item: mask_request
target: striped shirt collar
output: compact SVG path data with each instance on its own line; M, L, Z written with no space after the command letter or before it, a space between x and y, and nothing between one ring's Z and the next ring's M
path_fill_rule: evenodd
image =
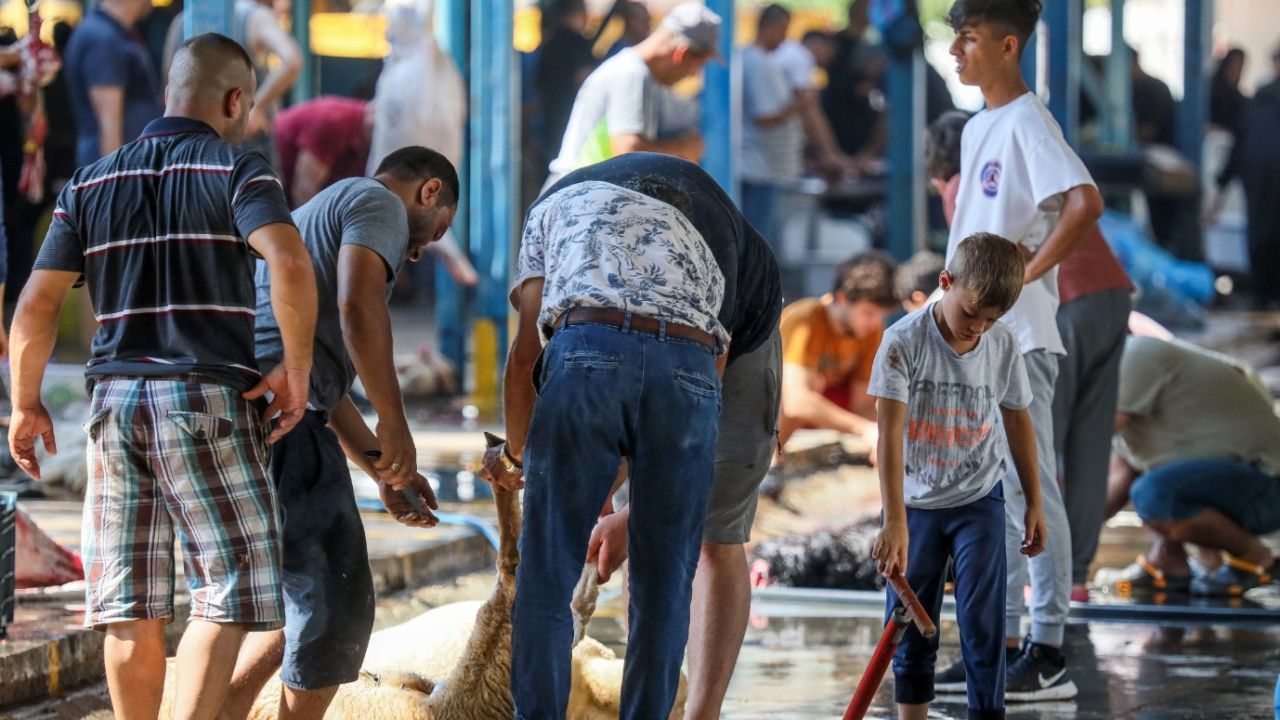
M192 118L180 116L165 116L154 120L148 123L139 139L144 139L159 136L189 133L207 133L216 134L215 130L205 122Z

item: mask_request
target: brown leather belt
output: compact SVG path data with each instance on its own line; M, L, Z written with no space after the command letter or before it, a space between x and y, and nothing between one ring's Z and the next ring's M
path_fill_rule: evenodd
M625 324L628 313L620 310L604 308L574 308L561 314L555 323L554 330L558 331L566 325L584 323L603 324L622 329ZM713 352L719 352L719 344L712 334L687 325L665 321L665 332L667 336L693 341L707 348ZM649 317L631 313L630 330L658 336L663 321Z

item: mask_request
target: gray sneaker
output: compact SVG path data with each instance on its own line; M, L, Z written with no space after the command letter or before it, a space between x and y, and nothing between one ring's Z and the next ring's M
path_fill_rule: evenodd
M1060 649L1034 642L1028 637L1024 642L1021 654L1006 670L1006 700L1010 702L1034 702L1056 700L1068 700L1078 695L1078 688L1068 676L1065 659Z

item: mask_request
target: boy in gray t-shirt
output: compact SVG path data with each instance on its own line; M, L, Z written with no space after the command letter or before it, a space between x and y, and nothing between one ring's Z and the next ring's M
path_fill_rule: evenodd
M997 320L1018 300L1026 266L1015 244L986 232L963 239L939 279L944 298L904 317L887 330L874 363L868 394L878 398L879 457L884 523L874 549L882 574L903 574L937 622L941 610L948 560L954 558L957 611L967 678L970 717L1003 717L1005 676L1004 593L1006 578L1003 478L1011 454L1027 504L1022 553L1033 557L1042 551L1046 540L1037 473L1034 431L1027 408L1033 399L1015 333ZM939 639L924 639L914 627L909 629L894 659L896 702L903 706L901 717L925 718L934 694L934 661ZM891 610L898 600L890 587L888 605ZM1005 439L996 432L1003 425Z

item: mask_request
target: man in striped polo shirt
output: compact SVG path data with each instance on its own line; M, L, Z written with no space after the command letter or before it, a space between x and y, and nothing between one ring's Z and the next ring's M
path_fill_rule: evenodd
M40 477L33 447L38 436L55 453L52 423L38 396L43 373L54 345L58 314L69 290L83 278L99 323L86 373L92 396L83 549L87 583L85 625L106 631L104 658L114 711L118 718L155 718L159 709L165 676L164 624L173 618L173 532L182 542L191 618L178 651L175 718L213 718L223 702L244 632L282 626L281 557L275 494L268 473L269 447L301 419L307 400L317 291L311 261L293 223L280 185L261 154L237 152L255 93L252 64L242 48L224 36L207 34L188 39L172 61L165 117L151 123L140 138L77 173L59 196L54 219L16 311L13 327L14 409L9 439L12 454L29 474ZM254 256L266 260L273 284L272 304L283 335L283 361L263 377L256 369L254 350Z

